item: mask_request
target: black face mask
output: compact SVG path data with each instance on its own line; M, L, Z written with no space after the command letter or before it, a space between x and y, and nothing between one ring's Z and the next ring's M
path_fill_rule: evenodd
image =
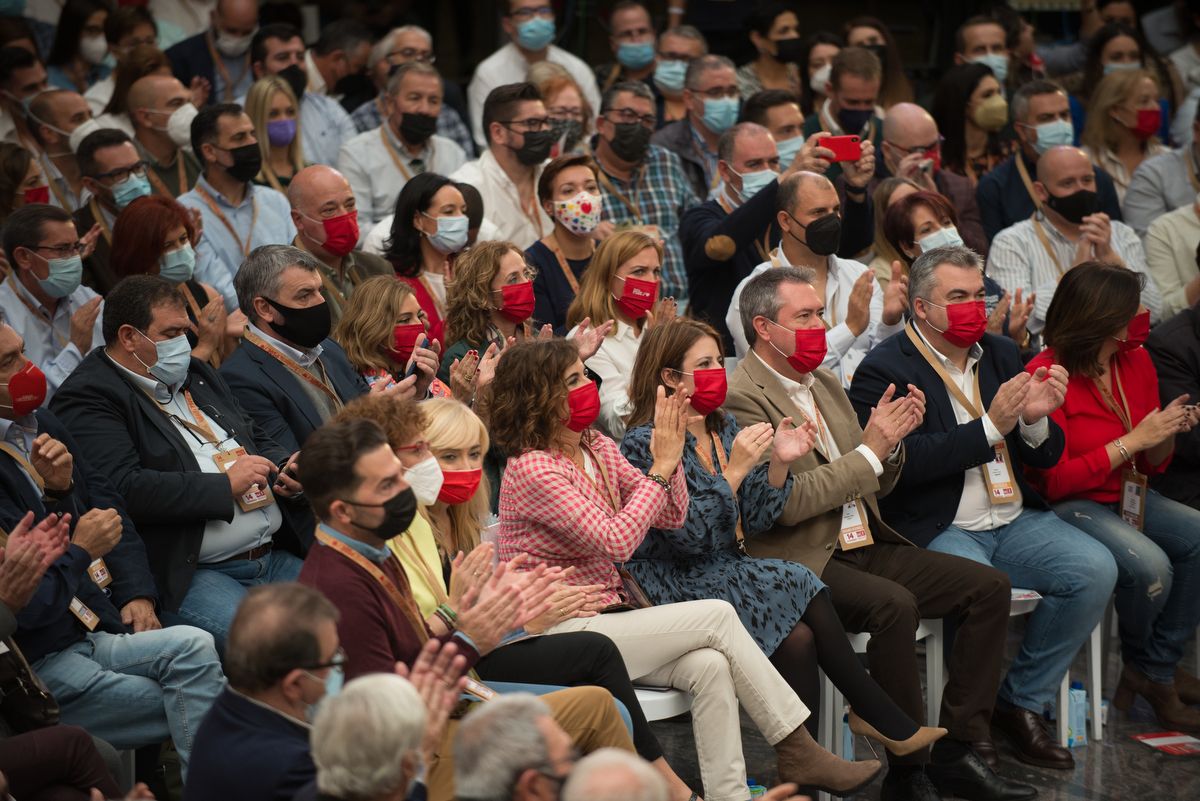
M284 315L284 321L270 323L271 328L282 338L305 349L313 349L329 336L331 328L331 320L329 302L324 302L315 306L304 308L294 308L282 305L269 298L264 298L275 310Z
M407 487L383 504L369 504L346 500L343 501L351 506L375 508L383 508L384 518L378 526L370 527L354 522L355 526L372 534L382 540L389 540L405 532L411 525L415 518L417 507L416 497L411 487Z
M260 172L262 164L262 156L258 144L250 144L226 150L233 159L233 166L222 166L233 179L243 183L249 182Z
M805 230L807 240L802 240L794 234L790 234L795 238L803 243L815 254L821 256L827 256L836 253L840 245L841 229L841 218L835 213L828 214L814 220L806 226L800 223L789 212L789 217L799 226Z
M582 135L583 126L579 120L565 119L550 119L551 132L555 142L562 141L562 148L564 153L573 150Z
M776 54L775 58L779 61L785 63L798 63L804 56L804 40L798 37L791 39L777 40L774 42L776 47Z
M437 117L424 114L403 112L400 126L400 135L406 142L416 145L424 144L435 132L437 125Z
M1083 218L1097 212L1099 208L1098 195L1095 191L1081 189L1071 194L1061 197L1049 194L1046 205L1068 221L1077 225L1081 223Z
M306 89L308 78L306 73L303 67L297 64L293 64L280 71L277 75L286 81L292 90L297 100L300 101Z
M615 128L615 134L609 144L616 156L624 161L631 163L639 163L644 159L648 151L652 134L650 130L640 123L616 123Z
M555 140L553 132L547 129L546 131L524 132L524 145L519 148L512 148L519 162L526 166L537 166L547 159Z
M886 44L872 44L870 45L865 45L864 49L874 53L882 65L886 67L888 54L888 49Z

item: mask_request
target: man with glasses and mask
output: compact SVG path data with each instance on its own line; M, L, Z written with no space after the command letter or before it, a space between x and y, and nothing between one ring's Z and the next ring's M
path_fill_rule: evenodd
M103 317L104 348L95 349L54 397L52 409L76 439L82 455L112 482L143 539L165 623L185 622L208 631L222 648L237 604L251 586L295 579L311 519L306 508L283 502L301 492L294 477L294 454L266 438L236 403L229 389L210 366L191 357L186 334L191 328L184 299L171 283L157 276L139 275L125 278L108 294Z
M469 162L449 176L454 181L473 185L483 198L486 219L497 228L496 238L510 241L523 250L542 238L552 230L552 221L538 201L536 187L554 141L545 107L536 87L527 82L499 86L491 91L483 105L482 121L487 135L488 148L477 160Z
M190 150L191 122L199 111L192 102L192 93L172 76L153 74L140 78L131 85L127 98L128 113L134 132L134 143L147 165L149 179L156 193L175 198L189 191L200 176L200 166Z
M82 253L86 246L80 240L70 214L54 206L31 204L14 211L4 226L4 252L13 271L0 285L0 306L8 323L24 341L26 354L45 371L49 395L53 394L92 348L103 343L99 319L103 300L92 290L81 285Z
M203 167L203 173L192 190L177 198L182 205L199 213L204 233L196 247L198 268L195 277L215 288L223 297L229 310L237 307L237 297L232 279L251 250L261 245L291 241L296 234L286 197L277 190L251 182L261 169L262 156L250 117L237 104L221 104L205 107L191 123L191 141L193 150Z
M1080 263L1095 260L1122 265L1135 272L1148 273L1142 244L1133 229L1101 210L1098 188L1100 171L1093 166L1084 152L1070 145L1048 149L1037 161L1036 180L1031 186L1040 207L1031 216L999 232L993 239L987 262L987 274L1011 294L1020 289L1027 299L1036 292L1036 299L1027 326L1030 333L1037 334L1044 328L1047 311L1061 276ZM1157 323L1163 306L1160 291L1148 274L1140 299Z
M394 211L397 197L405 185L414 175L424 172L449 175L467 163L468 157L457 143L435 133L442 106L442 79L437 70L427 62L413 61L398 66L389 78L387 91L383 98L385 119L378 128L356 135L343 145L337 159L337 167L348 179L360 204L361 226L366 231Z
M368 63L369 73L379 95L363 103L351 113L351 118L360 133L379 127L383 123L385 95L389 78L394 70L402 64L417 61L433 65L436 61L431 34L423 28L413 25L407 25L392 30L373 46ZM438 118L436 133L455 142L471 157L475 154L476 146L469 129L464 122L466 115L466 101L457 83L442 81L443 102Z
M687 113L683 119L667 124L654 134L652 142L676 154L682 161L685 172L697 197L704 199L710 197L720 183L717 148L719 138L737 122L740 98L734 63L724 56L706 55L688 62L682 96Z
M503 0L501 26L510 41L478 65L468 87L468 98L473 136L480 147L490 147L491 137L485 117L486 102L492 92L499 87L525 81L530 65L542 61L549 61L563 66L581 89L589 105L598 109L601 100L594 73L585 61L553 44L556 35L554 9L546 0Z
M258 28L258 3L254 0L217 0L211 11L209 28L174 45L166 51L174 75L186 86L190 86L194 77L206 79L212 87L211 99L218 103L228 103L246 94L254 79L250 63L250 48L252 39Z

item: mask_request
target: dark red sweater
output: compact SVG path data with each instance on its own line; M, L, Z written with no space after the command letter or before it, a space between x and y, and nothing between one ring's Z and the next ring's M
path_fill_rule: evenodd
M429 633L419 634L403 611L376 579L349 559L331 548L316 542L309 551L299 576L299 581L324 593L340 612L338 631L341 646L347 655L345 677L347 681L364 674L379 672L393 672L395 663L402 662L411 667ZM380 566L404 594L411 595L406 575L393 557ZM467 667L472 669L479 658L478 652L461 637L454 637L453 641L467 660Z

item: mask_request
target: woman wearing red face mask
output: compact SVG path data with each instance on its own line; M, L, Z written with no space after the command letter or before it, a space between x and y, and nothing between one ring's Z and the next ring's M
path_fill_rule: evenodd
M647 328L675 317L674 300L658 298L661 275L662 251L658 241L640 231L625 231L610 236L600 244L580 282L579 290L567 313L568 338L576 337L582 321L614 320L615 324L594 356L586 360L587 367L601 378L599 428L615 439L619 439L625 430L623 419L628 410L626 390L630 367L634 361L641 338Z
M789 465L811 450L817 432L810 422L798 429L786 420L777 433L766 422L740 429L732 415L722 409L726 392L726 376L718 332L702 322L679 318L654 328L644 337L635 362L630 387L631 414L620 451L635 468L650 470L653 419L659 387L670 393L688 392L690 407L682 462L690 496L686 523L678 529L652 528L626 566L654 603L668 603L713 598L730 602L761 649L811 710L819 708L818 663L846 695L857 714L851 717L851 729L884 742L896 754L922 749L946 733L944 728L919 728L867 674L850 646L824 585L806 566L792 561L750 558L743 550L743 539L766 531L787 515L792 486ZM805 723L811 732L816 730L816 714Z
M1087 120L1079 143L1096 167L1103 169L1111 175L1120 201L1124 202L1125 194L1135 170L1144 160L1166 151L1157 136L1162 123L1158 83L1152 74L1142 69L1113 71L1103 78L1093 91L1087 110Z
M686 389L668 397L662 387L657 390L648 471L645 475L623 457L614 441L590 428L600 413L599 395L574 347L557 339L510 347L501 357L491 389L490 426L494 444L509 456L500 492L498 549L502 560L527 553L530 563L575 569L566 580L575 585L601 585L600 600L609 613L567 620L549 629L549 633L591 631L606 635L618 646L632 680L674 686L693 694L692 716L702 781L708 798L744 799L748 796L740 736L739 702L777 752L780 780L814 785L845 796L872 779L882 767L875 760L846 763L819 748L803 725L809 711L763 653L728 603L711 599L649 607L616 568L633 556L651 528L676 529L687 522L688 488L682 463L690 397Z
M1136 694L1149 701L1163 727L1200 733L1200 711L1186 705L1200 703L1200 681L1178 667L1184 648L1200 623L1200 512L1146 488L1147 478L1163 472L1171 459L1176 435L1193 429L1199 418L1188 396L1160 399L1155 367L1142 345L1149 331L1149 316L1138 300L1145 277L1122 267L1089 261L1070 270L1060 282L1048 310L1043 334L1047 349L1027 365L1029 372L1059 362L1071 373L1064 404L1051 415L1065 433L1066 447L1057 466L1031 476L1058 516L1107 545L1119 568L1116 592L1124 666L1113 703L1126 711Z

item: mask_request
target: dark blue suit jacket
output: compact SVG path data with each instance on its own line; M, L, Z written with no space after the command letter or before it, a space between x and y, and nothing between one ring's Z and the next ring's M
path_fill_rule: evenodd
M145 547L125 509L123 500L102 473L93 468L65 427L49 410L36 411L38 430L63 443L73 457L73 488L68 496L60 500L43 498L14 459L0 451L0 527L10 532L27 511L33 511L38 521L50 513L70 514L72 534L79 517L92 509L116 509L122 516L123 530L120 542L104 559L114 580L103 591L91 581L85 569L92 560L83 549L74 546L50 568L30 601L18 616L18 639L30 662L80 640L86 630L67 609L71 598L77 596L102 619L100 629L117 633L126 631L120 619L120 607L137 598L156 600L158 596L148 565Z
M955 416L948 393L941 378L916 349L904 331L885 340L868 354L855 373L849 395L864 427L873 408L889 384L896 384L898 395L906 394L907 383L919 387L926 395L926 412L922 425L905 439L906 464L894 491L878 501L886 522L914 543L924 548L952 523L961 498L965 471L979 467L993 458L993 448L988 444L981 419L960 425ZM1023 463L1044 469L1056 464L1065 446L1064 432L1049 419L1049 438L1036 449L1023 442L1018 425L1006 438L1013 470L1027 508L1044 509L1049 508L1023 477ZM978 364L982 405L987 409L1002 383L1019 374L1024 369L1016 344L1006 337L985 334L980 342L984 352Z
M207 103L213 103L216 92L215 65L207 40L208 31L204 31L179 42L167 49L165 54L169 60L173 74L185 87L189 86L193 78L198 76L207 79L213 88Z
M244 339L237 349L220 367L220 374L232 390L240 404L270 439L284 447L290 453L299 450L308 436L324 422L301 385L301 380L273 357ZM345 403L367 392L369 387L351 364L341 346L330 338L321 343L323 350L320 360L339 398Z

